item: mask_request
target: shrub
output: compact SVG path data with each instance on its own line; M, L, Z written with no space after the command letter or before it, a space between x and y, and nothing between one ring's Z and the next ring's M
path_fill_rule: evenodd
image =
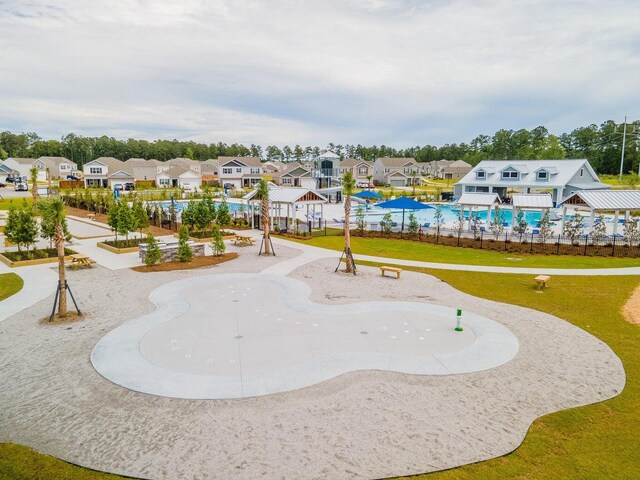
M212 229L212 239L211 246L214 256L220 256L225 252L226 248L220 230L217 225L214 225Z
M152 234L148 234L146 238L147 250L145 258L145 265L150 266L159 263L162 258L162 253L159 247L158 242Z
M183 225L179 230L179 239L178 252L177 257L180 262L186 262L191 261L193 257L193 253L191 248L187 243L189 236L189 231L187 227Z

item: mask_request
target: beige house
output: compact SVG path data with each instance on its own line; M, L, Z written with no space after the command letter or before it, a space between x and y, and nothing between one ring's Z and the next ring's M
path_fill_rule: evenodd
M101 157L86 163L83 167L83 172L85 187L114 188L135 182L135 178L133 174L133 166L113 157Z
M368 187L370 182L369 177L373 177L374 169L373 165L369 162L352 158L348 158L339 163L339 174L342 175L348 171L351 171L357 185L361 187Z
M174 166L158 174L156 178L156 186L173 187L189 189L199 188L202 183L202 176L201 174L183 166Z
M37 159L45 165L45 172L47 168L52 179L66 179L68 175L72 175L76 176L78 172L76 163L64 157L56 157L42 156Z
M218 158L218 180L221 187L228 188L234 188L239 189L252 187L260 181L263 177L263 170L260 158L256 157L233 157L223 156Z
M375 160L373 168L373 179L381 184L396 186L410 186L414 182L419 185L421 178L421 168L414 158L383 157Z
M273 181L278 185L282 186L301 187L311 189L315 189L316 185L316 182L312 175L311 171L300 164L296 162L287 165L286 168L273 174Z
M179 166L193 171L199 174L202 174L201 165L202 162L186 158L182 158L178 158L170 159L166 163L172 166Z

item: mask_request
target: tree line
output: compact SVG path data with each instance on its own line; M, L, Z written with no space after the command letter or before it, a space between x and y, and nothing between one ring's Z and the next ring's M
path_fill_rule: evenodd
M436 160L465 160L474 166L482 160L497 159L545 159L586 158L599 174L615 174L619 173L622 150L624 125L608 120L598 126L594 124L557 135L551 133L543 125L532 129L511 130L501 129L491 135L478 135L468 143L416 146L398 149L383 145L368 146L330 143L324 147L299 145L279 147L274 145L269 146L217 143L206 144L191 141L163 140L150 141L135 139L120 140L109 136L87 137L70 133L57 140L52 139L46 140L32 132L15 134L8 131L0 133L0 158L15 157L37 158L41 156L63 156L72 160L80 166L93 159L104 156L114 157L123 160L134 157L149 159L153 158L163 161L178 157L204 160L221 156L255 156L267 160L299 161L313 160L328 149L343 158L350 157L372 161L379 157L413 157L419 162L428 162ZM626 124L625 159L622 172L638 171L640 160L639 141L640 119Z

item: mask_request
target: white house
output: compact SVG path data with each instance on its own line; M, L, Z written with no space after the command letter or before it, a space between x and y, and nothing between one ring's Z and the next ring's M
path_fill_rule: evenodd
M298 163L293 163L287 165L284 169L273 174L274 182L281 186L301 187L313 190L316 186L316 182L310 170L305 168Z
M263 170L261 160L257 157L218 157L218 181L220 185L226 188L232 187L238 189L255 186L263 177Z
M64 157L41 156L37 159L45 165L45 172L48 167L52 179L59 178L65 180L68 175L75 175L77 172L77 164L74 162Z
M382 157L375 160L373 168L373 179L381 184L396 186L410 186L414 182L419 185L421 178L421 168L414 158Z
M157 174L156 179L156 185L166 187L191 188L199 188L202 183L202 175L187 168L180 166L173 166L167 170Z
M472 192L483 192L496 193L504 198L513 193L551 192L554 206L573 193L583 190L610 189L610 186L600 182L598 177L586 159L558 160L486 160L481 162L459 181L454 187L454 195L459 198L463 193Z
M47 180L46 168L47 168L46 164L42 161L38 159L28 158L9 157L3 162L6 166L18 172L19 176L29 179L31 178L30 170L34 167L39 169L37 179L39 181L43 181Z
M112 157L101 157L86 163L83 167L83 172L85 187L115 188L117 186L135 182L135 178L133 174L133 168L131 164L128 165L124 162Z

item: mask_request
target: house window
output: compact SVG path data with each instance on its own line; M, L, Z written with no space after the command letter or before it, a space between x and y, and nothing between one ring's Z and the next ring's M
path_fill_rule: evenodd
M233 173L233 169L231 168L223 168L222 171L223 174L231 174Z
M65 164L61 164L60 166L60 170L65 170L67 169L67 165Z
M100 167L90 167L90 169L89 173L92 174L101 174L102 172L102 168Z
M584 168L581 168L580 170L580 174L581 178L583 176Z
M290 177L283 177L282 179L282 183L285 184L291 184L292 182L292 178Z
M537 180L544 181L548 180L548 172L545 170L541 170L537 172Z
M476 178L479 179L485 179L486 177L486 172L484 170L480 170L476 172Z
M236 167L236 173L241 173L242 171L242 169L238 167L237 169Z
M159 178L158 180L158 184L161 185L169 185L170 181L168 178Z
M259 174L261 173L261 169L259 168L251 168L250 173L253 174Z
M516 179L519 177L519 173L516 171L503 171L502 174L502 179Z
M385 168L384 171L385 174L388 174L389 172L389 168Z
M368 168L366 167L360 167L358 171L359 175L367 175L368 173Z

